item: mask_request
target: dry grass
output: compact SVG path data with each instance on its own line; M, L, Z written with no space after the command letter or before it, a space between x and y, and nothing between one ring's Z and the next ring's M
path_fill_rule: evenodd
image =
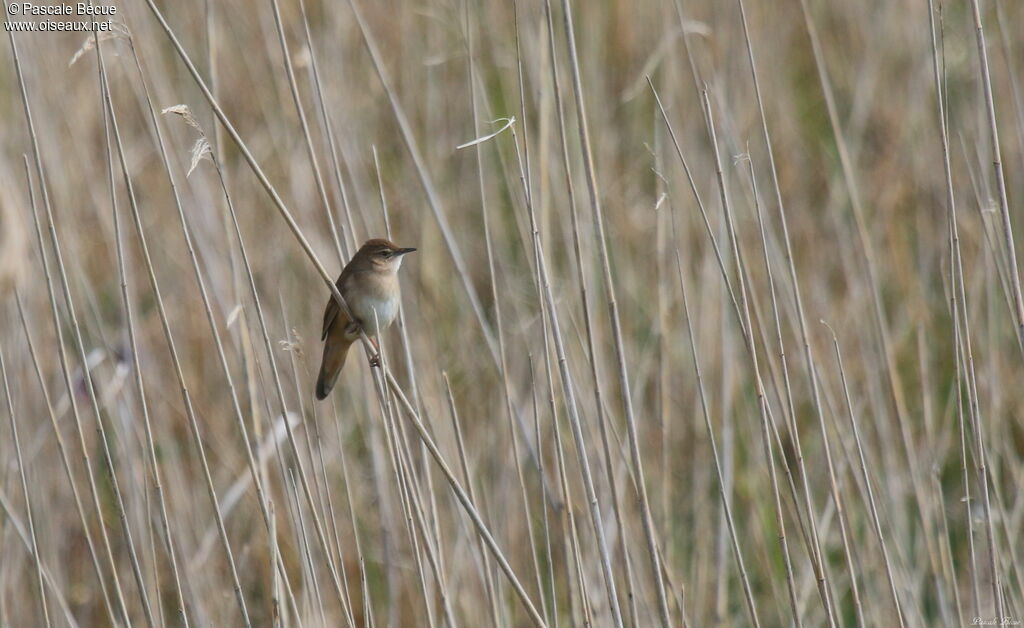
M974 618L1024 620L1024 566L1018 545L1024 525L1024 315L1015 249L1024 187L1024 7L1008 2L913 3L608 1L512 0L505 2L150 2L121 5L112 35L17 33L4 48L0 104L0 375L3 383L0 506L0 625L809 625L968 625ZM353 357L329 402L313 400L321 317L332 279L361 240L386 234L419 250L402 269L403 313L382 340L383 368Z

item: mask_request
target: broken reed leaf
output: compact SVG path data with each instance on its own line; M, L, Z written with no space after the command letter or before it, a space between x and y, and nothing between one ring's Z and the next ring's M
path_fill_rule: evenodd
M197 119L193 115L190 108L185 103L164 108L161 112L162 115L171 114L179 115L187 124L203 135L205 134Z
M506 123L498 130L490 134L456 146L456 150L462 149L486 142L500 134L512 126L515 122L515 116L507 118L501 118L491 121L491 123L504 122Z
M190 152L190 165L186 176L190 176L203 158L212 159L212 151L210 145L202 128L189 107L184 104L180 104L167 107L160 111L162 115L173 114L180 116L184 122L197 131L200 136L196 141Z
M304 355L302 345L302 337L295 328L292 328L290 333L288 339L279 341L279 344L282 350L295 353L298 357L302 357Z
M205 136L200 136L196 141L191 150L191 161L189 169L186 176L190 176L203 158L211 159L211 148Z
M95 48L97 38L102 42L115 39L126 39L130 38L130 33L128 29L124 24L111 22L111 30L99 32L95 35L91 34L85 38L82 45L74 54L69 61L68 65L69 69L73 65L84 55Z

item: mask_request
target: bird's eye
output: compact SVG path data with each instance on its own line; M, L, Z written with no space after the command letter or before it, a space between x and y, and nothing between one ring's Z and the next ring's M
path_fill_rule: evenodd
M382 250L380 253L381 257L386 258L384 259L389 258L392 254L391 252L386 250Z

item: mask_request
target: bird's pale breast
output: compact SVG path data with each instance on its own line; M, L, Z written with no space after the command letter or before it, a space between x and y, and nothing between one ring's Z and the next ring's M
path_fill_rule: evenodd
M360 320L367 335L376 336L380 330L386 329L397 316L400 301L397 277L392 273L367 273L371 276L354 276L355 281L350 281L344 295L355 316Z

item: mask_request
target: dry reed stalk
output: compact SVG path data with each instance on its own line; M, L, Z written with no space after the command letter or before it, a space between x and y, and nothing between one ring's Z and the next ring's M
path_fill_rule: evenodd
M105 557L111 569L111 577L120 615L123 621L128 622L127 608L120 585L108 535L99 502L95 478L75 398L75 389L63 337L53 283L43 242L39 216L33 202L32 211L38 248L42 260L62 371L82 454L82 459L89 482L90 492L99 522ZM63 268L53 218L52 210L38 142L17 47L13 35L10 31L8 35L16 70L24 112L33 149L33 161L47 219L47 225L51 241L54 246L55 264L61 272ZM117 621L102 571L94 558L95 566L110 620ZM82 359L82 369L88 371L88 362ZM5 6L5 23L9 23L10 17ZM66 290L64 296L71 310L69 295ZM66 279L61 285L67 287ZM88 530L83 522L83 529Z

